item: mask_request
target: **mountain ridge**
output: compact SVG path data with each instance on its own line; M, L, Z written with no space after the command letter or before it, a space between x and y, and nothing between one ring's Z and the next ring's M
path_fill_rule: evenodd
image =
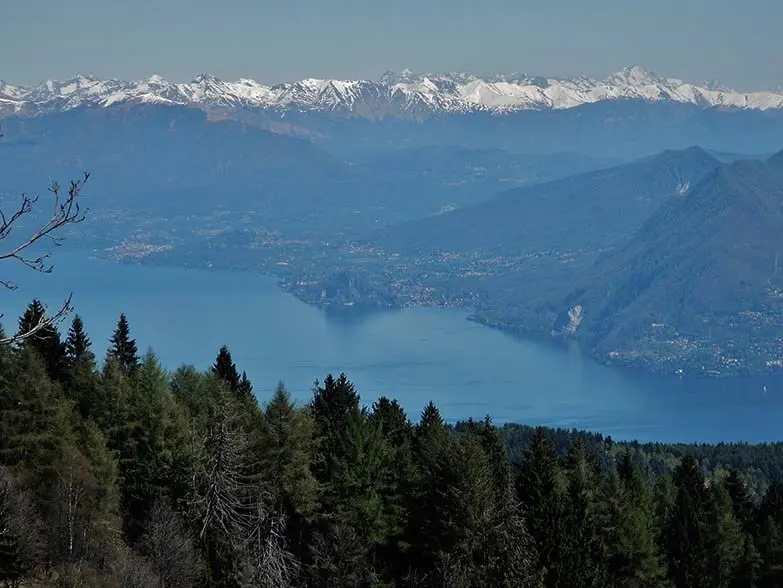
M562 110L604 101L636 100L693 104L702 107L723 107L750 110L768 110L783 109L783 91L738 91L713 83L696 84L659 76L639 66L629 66L602 80L581 76L570 78L546 77L523 74L501 74L482 77L467 73L418 74L405 70L398 73L386 72L377 80L350 80L307 78L295 82L269 85L247 78L225 81L205 72L184 83L171 83L157 74L142 80L128 81L116 79L103 80L93 76L81 74L64 81L47 80L35 86L16 85L0 80L0 116L41 114L73 109L89 105L105 107L127 102L197 106L204 108L257 108L281 111L289 110L339 113L368 117L392 115L403 116L485 111L499 114L522 110Z
M567 293L551 309L559 313L553 325L555 331L570 332L593 348L601 358L639 365L652 360L672 369L700 365L716 371L762 370L779 362L783 345L777 326L783 313L783 283L779 269L779 258L783 245L783 168L780 153L766 161L746 160L721 165L708 173L686 194L669 200L654 213L626 244L597 260L588 278L567 288Z
M365 236L366 240L391 251L400 252L448 251L453 252L481 251L486 254L503 255L540 252L549 249L562 250L599 249L616 245L631 237L633 233L667 198L687 192L707 174L721 165L719 161L702 148L694 146L683 150L668 150L651 157L532 185L505 190L480 203L407 223L383 228Z

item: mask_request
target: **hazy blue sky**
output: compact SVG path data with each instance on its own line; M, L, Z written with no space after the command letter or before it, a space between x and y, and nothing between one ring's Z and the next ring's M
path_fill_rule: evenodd
M157 73L173 81L186 81L204 71L228 79L250 77L270 83L307 77L378 77L384 70L408 68L418 71L524 72L545 75L567 75L582 73L601 78L625 65L640 64L658 73L697 82L713 78L746 90L783 86L783 0L486 0L130 0L0 0L0 79L20 83L36 83L47 78L64 78L80 72L105 77L138 78Z

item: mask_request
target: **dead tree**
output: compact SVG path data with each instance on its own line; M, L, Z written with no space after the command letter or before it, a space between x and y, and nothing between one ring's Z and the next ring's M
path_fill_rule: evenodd
M250 453L246 433L241 426L234 407L222 405L204 441L194 495L190 504L195 517L198 539L206 551L208 564L221 575L230 578L234 585L242 586L286 588L292 584L299 567L294 557L288 550L285 534L285 518L283 514L270 511L267 507L268 502L250 465Z
M32 252L36 245L47 241L59 246L63 239L58 233L65 225L81 223L85 217L78 200L84 185L91 175L86 171L79 180L71 181L66 193L57 182L53 182L49 189L52 207L50 216L35 227L15 239L17 230L22 230L22 225L38 207L40 197L36 195L22 194L18 205L10 211L0 209L0 260L16 260L32 270L43 273L50 273L54 267L48 263L49 253L36 254ZM9 337L0 337L0 344L18 343L32 336L48 326L52 326L62 321L72 311L72 295L70 293L58 310L49 316L45 312L38 322L26 331ZM6 288L13 290L17 289L17 285L9 280L0 279L0 284Z

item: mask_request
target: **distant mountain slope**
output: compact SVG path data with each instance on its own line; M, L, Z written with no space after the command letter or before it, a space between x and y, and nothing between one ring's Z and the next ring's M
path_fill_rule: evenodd
M236 231L259 230L317 238L326 235L333 239L348 230L363 230L433 214L448 206L475 204L505 186L524 184L606 165L600 160L578 155L518 155L498 150L477 151L437 148L369 155L349 160L332 155L307 140L270 132L235 120L213 120L197 108L148 104L119 104L110 108L86 108L29 118L13 117L3 120L0 144L0 191L15 197L20 191L44 191L50 179L66 181L87 169L92 172L89 204L92 209L122 209L141 214L183 217L194 214L216 217L229 211L245 216Z
M653 157L630 163L505 192L483 203L436 216L386 228L367 236L368 240L391 251L414 253L437 251L465 252L478 250L497 255L506 255L547 250L599 249L619 243L630 236L670 195L686 193L708 173L721 164L702 148L694 147L683 151L668 151Z
M126 186L141 187L195 187L226 182L221 200L230 198L232 190L240 186L249 191L261 189L261 181L273 183L295 181L305 173L313 182L351 177L341 161L323 152L307 141L265 131L233 121L210 122L202 111L185 107L163 108L152 105L129 105L106 109L83 109L35 118L10 118L3 122L3 137L0 141L0 168L3 172L3 188L29 187L29 181L73 174L86 167L94 172L94 182L111 181L112 191L107 190L107 197Z
M126 102L183 105L197 105L201 107L242 107L348 113L361 116L412 115L481 111L500 112L519 110L560 110L597 102L633 99L654 102L675 102L707 107L715 106L762 110L783 108L783 92L768 91L744 92L708 83L699 85L657 75L638 66L625 68L604 80L596 80L583 76L570 79L513 74L481 77L465 73L433 74L415 74L407 70L399 73L386 72L379 80L308 79L270 86L245 78L232 82L223 81L209 74L201 74L188 83L171 83L156 75L139 81L102 80L84 74L65 81L48 80L32 88L0 82L0 114L34 114L72 109L85 105L110 106Z
M783 152L765 162L741 161L716 168L689 192L666 203L641 228L625 246L605 255L595 264L588 277L569 287L564 297L541 304L551 309L555 331L573 331L603 358L640 364L655 363L692 371L700 366L720 372L765 369L783 359L783 162Z

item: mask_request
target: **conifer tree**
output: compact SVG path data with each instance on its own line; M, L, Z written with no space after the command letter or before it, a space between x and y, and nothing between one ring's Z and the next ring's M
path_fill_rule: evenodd
M657 586L661 585L666 575L657 545L658 531L656 524L652 499L639 471L633 463L629 449L619 459L616 474L612 473L606 482L605 502L602 508L608 531L606 538L607 542L607 571L612 585L618 587Z
M252 384L248 378L245 371L243 371L238 385L237 392L241 397L252 398L253 394L253 388Z
M129 376L134 374L139 364L139 360L137 347L135 339L130 337L130 331L128 321L126 315L122 312L110 341L111 345L107 353L108 358L113 358L119 363L125 374Z
M739 541L740 545L737 564L732 587L736 588L755 587L757 583L762 562L756 543L759 529L758 524L758 512L742 473L735 468L731 468L722 483L724 490L730 501L734 516L741 529Z
M741 561L745 550L744 542L745 537L741 526L734 515L731 498L722 484L716 483L710 485L708 507L706 513L706 551L708 555L705 563L709 579L709 585L719 588L731 588L740 568L747 567L747 562ZM743 575L747 575L747 570L743 569Z
M709 494L703 473L697 461L692 456L685 456L675 471L673 477L675 492L675 500L668 514L665 524L664 534L669 574L676 588L705 588L712 587L710 575L708 546L707 515L709 507Z
M529 450L525 452L521 466L515 480L515 486L527 527L536 545L538 560L537 568L544 574L544 584L548 587L558 586L560 558L563 547L565 518L564 503L564 493L559 480L561 469L554 445L543 428L539 427L534 433Z
M73 320L66 339L65 346L66 357L70 367L78 366L83 366L91 369L94 365L95 361L95 356L91 348L91 342L84 329L84 325L80 316L76 314Z
M8 376L8 380L0 389L0 465L17 466L23 470L27 481L41 483L54 475L54 468L63 454L67 445L73 441L68 411L65 406L58 386L49 379L42 359L39 354L25 347L21 351Z
M412 453L413 465L406 498L406 503L408 514L404 532L405 558L401 568L405 573L407 585L427 585L437 564L440 545L440 539L444 532L445 523L441 515L442 502L441 498L450 446L449 434L438 409L433 403L429 402L422 412L419 422L415 427Z
M236 393L240 387L240 377L235 364L232 359L228 346L224 345L219 350L218 354L212 368L212 372L227 384L228 388L232 393Z
M30 496L26 494L6 468L0 466L0 586L20 586L28 573L41 563L44 552L40 521Z
M606 548L602 531L602 522L599 517L599 507L601 502L598 465L594 456L590 453L584 438L578 437L573 443L567 457L566 477L567 481L565 522L562 550L560 557L561 579L566 586L603 587L606 581Z
M342 438L349 420L358 416L360 399L352 382L342 373L336 380L330 373L324 380L323 387L316 382L310 408L315 426L318 439L318 448L317 457L313 470L319 482L326 482L329 478L329 471L335 461L341 460L346 448L342 445Z
M57 329L53 324L48 323L29 337L23 340L21 346L35 350L45 362L49 376L53 379L59 379L62 375L65 365L65 349ZM35 299L29 305L19 320L18 329L18 335L33 331L44 319L45 309L39 300Z
M296 407L291 400L290 395L283 385L279 384L273 397L265 407L261 435L261 444L263 451L261 458L261 466L267 477L268 492L274 507L281 508L304 519L310 519L316 510L319 491L319 487L311 471L315 443L312 419L309 411Z
M757 539L759 552L763 561L758 572L760 586L764 588L783 585L783 484L779 481L774 481L768 487L761 501L758 511L758 532Z
M379 481L385 517L388 523L388 532L387 543L381 549L387 561L399 562L401 542L403 538L406 510L406 496L414 489L415 481L412 447L414 429L405 412L396 400L382 397L373 404L370 420L378 426L385 445L388 460L387 475Z

